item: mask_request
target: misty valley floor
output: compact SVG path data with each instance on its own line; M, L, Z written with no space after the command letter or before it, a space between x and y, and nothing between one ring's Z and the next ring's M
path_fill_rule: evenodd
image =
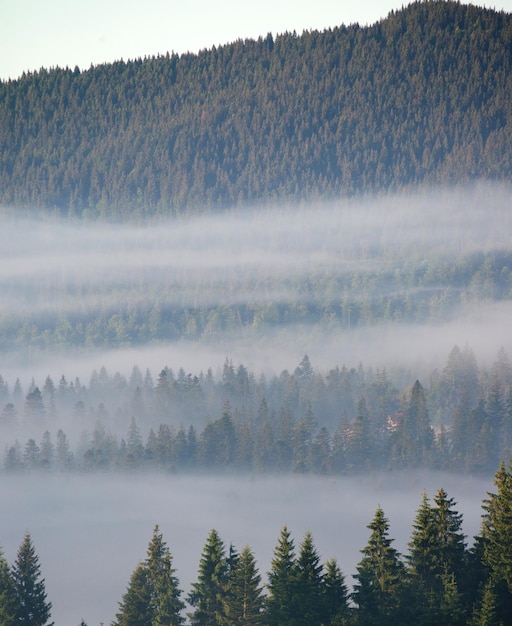
M82 618L89 624L110 623L134 568L144 556L153 527L158 523L171 550L182 590L187 593L196 577L201 551L209 531L215 527L224 542L240 549L247 543L254 552L260 573L265 581L280 530L285 523L298 543L309 529L322 559L336 558L349 583L368 537L367 526L379 503L390 521L390 534L398 550L405 552L410 535L412 521L424 490L431 496L441 486L455 499L458 509L464 516L463 528L469 545L479 531L482 500L493 485L491 481L438 473L408 473L360 478L275 477L241 478L94 475L90 477L57 475L5 477L0 486L0 498L9 505L4 509L1 542L7 559L12 563L25 529L30 531L39 557L49 599L53 604L52 618L57 625L79 623Z

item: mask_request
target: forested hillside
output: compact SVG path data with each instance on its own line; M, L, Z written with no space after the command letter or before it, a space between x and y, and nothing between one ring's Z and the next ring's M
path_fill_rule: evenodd
M490 368L479 366L471 348L454 346L442 371L431 372L428 385L416 380L399 385L397 372L364 367L336 366L324 374L315 369L306 354L295 369L269 378L226 359L218 378L209 370L197 374L165 367L156 376L135 366L128 380L118 372L110 375L105 367L93 371L88 384L67 374L54 381L50 375L24 389L19 380L9 382L0 376L0 423L5 447L1 467L6 473L33 472L161 471L165 473L216 472L220 473L349 475L417 468L490 475L499 462L512 456L512 367L506 352L501 349Z
M339 26L324 32L289 33L242 41L194 54L176 54L97 66L85 71L54 68L24 75L18 80L0 83L0 202L4 205L49 208L60 213L115 218L186 212L237 205L251 201L283 199L294 200L401 189L413 185L445 184L480 178L510 180L512 168L512 15L454 2L418 1L369 27Z

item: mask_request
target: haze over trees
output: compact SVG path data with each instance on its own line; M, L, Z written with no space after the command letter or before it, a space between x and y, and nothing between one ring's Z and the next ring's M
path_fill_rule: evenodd
M0 84L0 202L6 205L46 208L64 214L111 219L174 214L278 199L291 201L402 189L409 186L460 183L476 179L509 180L512 169L512 113L509 94L512 90L512 16L466 3L429 1L413 3L369 27L341 25L322 32L289 33L236 42L194 54L174 54L97 66L81 72L77 69L44 69Z
M146 557L127 572L112 626L216 625L325 626L401 625L491 626L509 623L512 612L511 534L512 378L510 327L512 293L511 200L512 177L512 15L457 2L428 0L413 3L365 29L356 25L235 42L195 54L161 56L78 69L47 68L0 84L0 477L15 490L36 478L46 487L57 477L68 490L108 476L173 489L178 474L192 476L188 515L202 473L219 482L228 476L299 476L298 495L311 475L326 477L375 477L380 481L434 469L486 480L495 470L495 491L484 498L481 532L471 542L464 534L456 501L444 490L422 495L406 549L398 549L386 510L377 506L349 586L341 561L321 559L310 529L297 544L288 525L282 526L268 571L261 573L249 539L240 551L212 528L199 560L196 579L185 590L159 526L154 526ZM50 626L52 608L28 531L11 566L0 550L0 623ZM49 498L41 519L50 529L60 511ZM330 516L340 511L327 495ZM123 367L103 367L106 356Z
M260 575L256 558L248 544L239 553L233 544L227 548L217 530L212 528L207 538L199 561L196 581L192 583L186 604L171 552L158 526L154 527L145 560L139 562L133 571L112 626L167 626L187 623L198 626L223 625L343 626L403 624L441 624L448 626L484 626L507 623L512 607L512 590L510 570L511 541L512 466L501 465L495 475L494 490L484 499L481 532L469 546L462 530L463 515L456 510L456 501L440 488L431 502L427 494L423 494L413 525L407 554L401 554L395 547L388 519L380 505L368 525L369 535L354 573L352 592L347 585L342 568L333 558L323 561L316 548L312 533L307 531L298 547L286 525L282 527L276 543L270 569L264 578ZM14 564L10 569L4 557L0 558L1 593L0 610L5 625L18 624L49 626L51 603L47 601L39 564L30 535L26 533Z

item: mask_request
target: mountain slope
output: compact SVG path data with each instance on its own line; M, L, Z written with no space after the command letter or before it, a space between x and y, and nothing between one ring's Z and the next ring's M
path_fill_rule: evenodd
M99 215L109 218L185 212L237 205L248 201L295 200L398 189L412 185L453 183L479 178L511 180L512 160L512 15L453 2L428 1L414 3L370 27L344 26L323 32L291 33L235 43L192 55L173 55L98 66L84 72L61 69L43 70L0 85L0 202L5 205L57 208L61 213Z

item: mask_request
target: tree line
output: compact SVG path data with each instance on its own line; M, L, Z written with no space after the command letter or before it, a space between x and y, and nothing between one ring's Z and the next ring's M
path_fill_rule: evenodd
M353 576L354 584L350 591L342 570L334 557L323 563L308 530L298 547L286 525L281 529L265 583L259 572L255 555L248 544L239 552L234 545L226 546L215 528L207 537L199 562L197 577L186 597L181 588L170 550L157 524L148 546L147 555L134 569L111 626L177 626L186 622L192 626L383 626L396 625L491 626L508 624L512 610L512 576L510 566L512 555L512 466L502 463L495 475L494 490L484 498L481 531L469 548L462 528L463 515L456 510L456 502L441 487L432 500L424 492L414 519L407 554L400 554L393 545L389 522L379 505L367 527L370 532ZM47 599L38 561L30 536L27 532L13 567L9 568L4 556L0 556L0 574L1 578L0 615L3 626L26 625L50 626L51 604Z
M377 324L418 323L434 324L452 319L467 307L477 307L484 303L509 301L512 295L512 252L498 245L490 250L447 253L420 248L413 251L411 241L386 244L363 255L348 244L343 254L349 256L354 252L356 262L340 273L333 260L332 270L286 275L286 297L283 299L283 278L276 269L258 276L242 270L226 275L222 290L228 293L248 294L241 301L218 304L218 285L205 281L189 282L186 270L153 268L146 275L143 268L122 270L123 281L110 287L110 298L103 298L103 286L71 276L68 282L60 278L37 281L14 274L3 278L2 291L7 302L10 296L15 301L25 294L15 311L6 310L0 319L0 349L8 353L15 352L37 354L53 349L120 348L181 340L210 340L225 333L243 333L260 342L264 330L314 324L327 334L333 331L348 331ZM37 305L45 306L53 289L58 295L55 307L42 313ZM69 311L69 299L76 304Z
M111 377L105 368L93 372L88 388L77 379L70 383L63 374L57 386L48 375L41 392L33 381L25 396L18 379L12 391L0 376L0 399L5 403L0 415L4 444L3 471L134 471L155 470L167 472L213 471L222 472L349 474L420 467L490 475L501 460L512 456L512 366L503 348L489 368L480 368L471 348L454 346L442 371L432 371L428 387L407 373L401 388L396 383L404 373L364 368L335 367L324 374L317 372L306 354L292 373L286 370L268 379L226 359L217 379L211 370L198 376L164 367L155 383L148 369L144 375L135 366L129 381L118 373ZM24 446L15 437L28 431L42 435L30 436ZM69 433L80 438L72 445Z
M511 180L512 111L508 95L512 90L512 15L454 1L416 1L371 26L343 25L322 31L291 32L235 42L192 54L174 54L99 65L86 70L53 68L23 74L19 79L0 82L0 202L4 205L49 209L64 214L111 219L144 219L149 216L205 210L264 200L298 200L401 189L413 185L445 184L480 179Z

